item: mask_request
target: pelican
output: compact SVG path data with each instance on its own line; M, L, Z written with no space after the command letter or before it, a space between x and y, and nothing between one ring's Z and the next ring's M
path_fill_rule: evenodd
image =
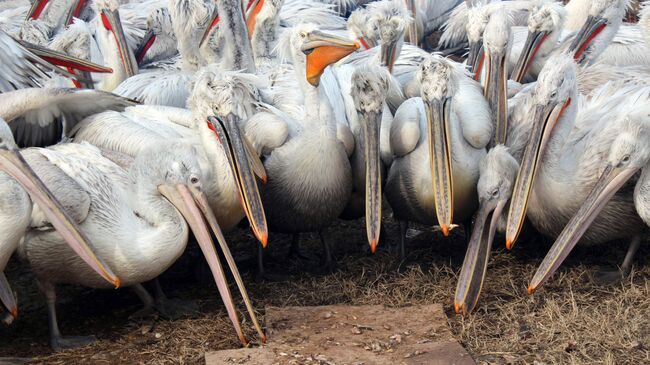
M93 239L93 248L113 266L126 287L154 279L178 259L186 247L189 225L194 233L210 267L221 296L241 342L246 343L225 277L206 225L206 219L212 225L218 238L223 238L202 192L203 179L193 146L177 141L159 145L141 154L126 169L105 157L99 149L88 144L62 144L45 149L33 150L69 179L67 186L62 187L65 191L74 190L80 200L89 204L71 207L79 216L81 229ZM56 300L55 285L65 283L100 288L107 288L102 280L84 267L62 243L59 236L47 231L32 231L19 246L19 254L32 268L47 299L52 347L56 350L88 344L93 338L81 337L62 338L57 324L55 304Z
M0 64L0 93L30 87L40 87L44 81L51 78L48 72L58 73L71 78L76 76L55 66L60 65L78 70L97 72L110 72L111 70L75 57L70 57L59 52L17 41L7 33L0 29Z
M353 191L344 213L344 217L358 218L365 215L367 235L371 250L374 254L379 241L382 211L382 186L385 180L385 168L390 165L381 155L387 155L387 151L381 151L381 141L382 129L389 130L392 116L385 101L387 92L389 75L385 69L375 66L364 66L356 69L352 75L350 92L358 117L351 119L355 143L354 152L350 158L353 180Z
M615 136L610 148L608 156L591 169L600 173L582 204L558 236L553 246L537 270L528 288L528 293L532 294L554 273L595 220L602 219L603 211L617 201L623 201L629 205L634 204L637 213L646 224L650 223L647 204L648 174L646 167L650 158L650 148L647 143L650 132L650 111L646 104L639 104L638 108L627 113L623 113L612 126L606 126L602 133L610 133ZM639 229L628 232L627 238L632 238L629 248L619 272L610 273L604 277L610 279L620 279L629 273L634 256L641 242L641 236L635 233ZM640 176L635 176L639 169L643 171ZM635 188L631 189L633 183Z
M255 235L264 247L267 240L266 220L251 167L251 159L256 159L244 138L240 133L239 125L242 119L250 116L238 103L243 97L240 89L222 81L218 66L203 68L197 73L196 80L188 102L191 110L154 105L141 105L128 108L123 113L111 112L100 113L87 118L77 125L73 133L75 141L85 141L102 148L119 152L135 157L144 152L147 148L169 140L186 140L196 145L202 170L206 177L205 190L209 202L217 217L220 227L226 231L233 229L246 214ZM229 143L220 142L213 130L215 126L206 119L211 115L217 115L227 122L225 127ZM239 93L232 98L229 94L234 88ZM257 170L258 176L263 175Z
M484 32L483 43L485 58L487 61L487 69L485 83L485 94L492 111L495 115L495 124L493 144L505 144L508 127L507 113L508 115L507 100L507 74L508 46L512 40L508 15L505 11L500 10L493 12Z
M251 141L258 141L258 147L268 151L264 163L268 176L268 181L261 191L270 229L274 231L297 234L301 232L319 231L325 251L324 260L327 269L331 269L332 262L329 244L325 238L324 231L341 213L349 199L352 188L352 179L349 160L343 145L337 138L337 124L333 117L333 110L320 83L320 79L326 67L358 49L358 43L320 32L307 24L292 28L287 46L304 99L301 119L295 119L274 108L268 108L268 112L257 113L246 123L245 132ZM274 128L263 120L272 120L285 128ZM268 142L271 136L282 143L278 146L273 146Z
M36 155L18 150L9 126L0 118L0 193L1 206L0 215L2 238L0 246L0 303L5 306L14 318L19 314L14 296L3 272L11 256L18 247L20 241L31 228L54 227L59 238L69 245L73 252L81 258L80 266L87 265L98 274L97 281L105 281L116 288L121 285L119 277L95 253L86 236L77 226L78 216L66 209L71 204L83 205L88 202L68 201L68 197L60 194L55 194L64 199L62 204L52 192L49 187L57 187L65 181L53 179L40 165L27 162L25 158L31 162L35 162Z
M158 61L168 60L178 53L176 36L173 31L171 16L167 8L161 7L151 12L147 19L147 31L144 36L140 46L134 54L139 66Z
M97 14L95 30L95 37L103 58L104 64L113 69L113 72L101 80L98 86L99 90L111 91L117 87L122 81L134 75L138 72L138 67L132 50L127 42L118 11L119 4L117 0L94 0L92 5Z
M444 235L448 235L454 221L462 221L470 217L476 206L476 187L480 158L486 154L485 148L492 137L493 126L489 107L478 84L470 79L463 67L434 54L423 62L417 76L422 88L422 98L412 98L404 102L396 112L390 132L390 145L395 157L388 173L385 193L402 230L401 251L404 257L404 241L408 221L416 221L430 226L438 222Z
M513 190L506 227L506 247L513 248L526 215L539 232L551 237L556 237L583 201L598 178L598 172L585 167L600 163L618 132L621 124L612 122L613 116L624 110L633 110L647 102L649 89L645 87L632 86L626 89L604 87L600 94L591 98L586 106L582 107L576 85L576 67L571 56L560 54L551 58L541 74L535 87L533 105L532 128ZM592 243L606 242L638 233L641 225L631 199L622 196L611 200L585 234L584 241Z

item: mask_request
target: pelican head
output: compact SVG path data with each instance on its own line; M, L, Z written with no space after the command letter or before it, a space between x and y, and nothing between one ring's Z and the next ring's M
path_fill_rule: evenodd
M504 145L497 145L488 151L487 155L482 160L479 166L480 177L477 186L477 190L479 198L479 208L476 214L467 252L464 260L456 290L454 306L456 313L470 314L477 302L480 294L495 233L505 207L511 195L519 166L515 159Z
M610 147L607 163L604 167L600 176L581 206L571 219L557 238L556 241L536 272L528 288L528 293L531 294L541 286L557 269L575 246L582 236L609 201L638 171L646 166L650 160L650 146L647 142L650 137L650 107L643 105L636 109L622 116L623 120L616 122L616 136Z
M91 60L90 49L90 42L91 38L90 31L86 23L80 20L77 20L56 36L49 45L51 49L61 52L80 59L87 60Z
M495 125L496 125L494 138L495 144L506 144L507 130L507 78L506 74L507 68L506 64L507 60L508 47L511 37L510 25L511 21L507 12L503 10L499 10L492 13L489 21L485 29L483 39L484 51L487 57L488 65L488 71L486 75L485 86L485 95L495 116Z
M417 73L417 77L421 85L421 95L426 108L429 150L429 158L432 176L436 213L439 225L443 234L447 237L453 220L453 194L450 123L451 100L458 86L458 82L454 73L453 66L450 61L438 55L433 55L423 61Z
M384 0L377 2L373 2L368 5L368 10L370 13L370 27L377 30L381 43L381 64L386 67L392 72L393 65L401 50L404 39L404 34L408 26L413 20L404 2Z
M350 14L347 21L348 35L349 33L351 39L356 39L364 49L370 49L377 45L377 41L379 37L378 32L368 20L370 13L365 7L359 7Z
M556 43L560 35L567 17L567 11L560 3L549 0L540 0L533 5L529 13L528 26L528 35L526 41L511 75L511 79L517 82L522 82L525 75L537 55L544 56L554 49Z
M175 35L173 31L171 17L167 8L163 7L154 10L147 16L147 30L139 47L135 52L135 57L138 64L142 63L148 50L152 47L155 42L157 37L163 36L175 40Z
M590 64L598 57L611 42L621 24L630 0L596 0L592 1L588 16L582 28L576 34L574 39L568 50L573 53L575 60L582 64Z
M327 66L336 62L359 49L361 45L354 41L320 31L312 24L301 24L294 27L286 33L280 41L279 48L281 52L287 52L292 59L296 68L306 67L304 76L309 83L315 87L319 85L320 78Z
M35 173L19 151L10 128L4 120L0 117L0 170L15 180L27 193L33 203L39 206L49 222L61 235L65 241L81 259L103 278L116 287L120 287L120 280L104 262L94 254L88 239L84 233L79 230L78 226L39 177ZM0 299L9 309L14 317L18 314L15 305L11 308L8 300L9 296L13 297L11 292L7 293L2 281L0 284Z
M253 115L254 111L253 103L259 98L255 76L239 72L231 72L221 73L217 65L212 65L202 68L197 74L188 103L194 114L199 130L204 133L204 140L218 142L227 156L231 170L238 189L245 212L256 236L265 247L268 235L265 216L255 177L252 172L250 159L257 158L251 154L253 149L246 147L246 140L241 136L240 126L244 120ZM214 115L218 118L208 117Z
M474 79L478 80L480 76L484 60L483 39L483 34L490 18L488 9L483 2L479 2L473 6L467 8L467 17L466 30L469 46L469 52L467 60L467 65L470 71L474 73Z
M381 200L382 200L380 147L380 131L383 107L386 99L389 82L389 72L382 67L358 67L352 75L351 83L352 83L351 93L363 130L365 160L366 224L368 240L373 254L376 249L380 234L382 209Z
M510 206L506 231L506 248L512 248L521 230L526 212L529 198L535 176L546 146L553 133L555 126L562 117L565 110L569 105L576 91L576 65L571 56L561 53L550 57L539 75L533 98L534 110L531 119L533 123L529 142L525 149L516 181Z
M131 50L128 45L120 19L118 8L120 3L116 0L94 0L92 5L94 10L99 16L101 23L99 26L103 27L107 32L111 33L118 49L121 62L124 68L125 72L127 78L136 74L137 72L137 64Z
M222 71L217 65L213 64L202 68L197 72L192 89L192 93L188 99L188 104L192 111L203 116L212 115L222 118L229 114L233 114L244 121L251 117L256 112L255 105L260 99L259 87L263 86L262 80L255 75L236 71Z
M20 28L19 35L20 39L29 43L45 47L47 45L52 34L52 26L44 21L37 19L29 19L22 23Z

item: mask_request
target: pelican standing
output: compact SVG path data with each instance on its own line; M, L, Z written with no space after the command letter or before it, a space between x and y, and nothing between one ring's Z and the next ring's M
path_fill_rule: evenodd
M269 118L286 127L282 145L276 147L264 145L259 146L269 151L264 162L269 181L261 190L270 230L278 232L294 233L318 231L325 250L324 259L326 268L331 269L332 262L329 244L325 238L324 231L342 212L349 198L352 188L352 179L349 162L344 146L336 137L337 129L332 107L323 88L318 85L326 67L358 49L358 43L320 32L310 25L295 26L290 34L289 45L296 76L304 96L303 117L298 120L294 119L274 108L265 113L258 113L249 120L245 130L251 141L264 141L269 131L260 127L256 120Z
M429 225L438 223L444 235L448 235L454 221L462 221L470 217L476 206L476 184L478 177L479 162L492 135L493 128L489 107L478 84L470 79L462 67L439 56L432 56L423 62L418 73L418 78L422 87L422 98L412 98L403 103L397 111L392 125L390 142L395 158L388 174L385 192L387 198L400 225L402 234L401 251L403 256L406 229L410 220Z

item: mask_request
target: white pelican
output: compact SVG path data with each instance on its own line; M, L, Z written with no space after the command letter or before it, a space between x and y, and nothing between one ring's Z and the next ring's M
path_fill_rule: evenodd
M353 191L342 217L356 219L365 215L367 235L371 250L374 254L379 241L382 211L382 188L386 175L386 167L390 165L389 161L382 160L381 156L387 153L381 150L381 137L383 128L385 136L390 129L392 115L385 102L388 86L389 74L385 69L375 66L361 66L354 71L350 81L351 85L350 94L354 104L356 117L350 119L351 127L355 142L354 152L350 157L353 180Z
M622 110L634 110L648 101L649 87L610 88L604 87L601 93L592 97L586 107L582 106L576 86L576 66L570 56L560 54L551 58L541 74L535 87L533 103L532 130L521 163L511 200L506 229L506 247L513 248L526 215L539 232L551 237L556 237L570 218L575 212L598 178L598 172L586 167L601 163L613 140L619 133L620 123L611 122ZM605 242L632 235L640 229L639 219L635 212L631 199L623 196L610 201L585 234L585 242Z
M197 73L195 84L188 102L191 110L153 105L142 105L129 108L123 113L109 112L101 113L87 118L79 124L74 132L75 141L87 141L99 147L120 152L132 156L137 156L151 146L173 139L187 140L196 145L202 170L206 178L205 191L211 206L215 213L220 226L226 231L232 230L246 214L250 222L254 233L264 247L267 240L266 223L256 183L250 165L250 159L257 158L246 145L238 126L242 119L250 116L242 111L238 101L244 97L238 88L223 81L217 66L204 68ZM228 134L228 141L219 140L213 130L215 126L206 119L211 115L220 116L225 122L225 128ZM238 94L234 97L230 96L234 88Z
M319 84L321 76L327 66L357 50L359 46L356 42L326 34L314 29L310 24L291 29L289 44L289 52L304 99L301 118L296 120L274 108L269 108L269 112L255 114L246 124L246 134L257 147L269 151L264 162L269 181L261 190L270 229L279 232L294 233L318 231L325 249L324 259L326 267L331 269L331 252L323 232L342 212L350 196L352 185L350 165L344 146L337 138L337 124L333 117L333 110L324 90ZM268 123L268 119L274 121L274 125L285 126L279 129ZM272 140L281 141L279 146L270 145Z
M469 77L463 67L439 56L431 56L423 62L417 75L422 88L422 98L412 98L402 104L395 115L391 129L390 142L395 158L389 171L385 191L386 196L402 229L401 251L404 252L404 237L408 221L416 221L430 226L438 222L444 235L448 235L454 220L462 221L470 217L477 205L476 186L480 158L485 155L485 148L492 137L493 130L491 113L479 85Z
M510 24L509 15L503 10L499 10L492 13L484 31L483 40L484 56L487 62L485 82L485 94L491 109L495 116L495 122L494 137L492 145L499 144L505 144L508 129L507 84L507 65L509 46L512 42L512 36L510 30Z
M32 162L37 162L35 154L19 151L14 141L11 131L5 122L0 117L0 188L0 201L2 205L0 215L2 238L0 246L0 303L5 306L14 318L19 314L15 299L3 272L11 256L17 248L20 241L31 228L39 228L54 227L57 233L52 233L66 242L81 259L80 266L87 265L98 274L98 281L106 281L113 287L120 287L120 280L94 252L89 243L86 235L79 230L77 222L81 220L76 211L67 210L71 205L78 206L89 202L70 200L70 196L55 194L64 199L62 204L51 191L49 187L57 188L66 183L66 181L54 179L45 166L26 162L25 157Z
M210 267L229 316L242 343L246 343L225 277L206 225L207 219L216 231L217 237L222 238L202 191L203 179L194 147L179 141L158 145L141 154L126 169L105 157L99 149L88 144L61 144L45 149L32 150L58 168L59 173L68 176L68 185L60 187L66 192L72 188L87 205L74 207L79 215L81 229L93 239L93 248L113 266L126 287L154 279L178 259L185 249L188 238L188 223L194 233ZM58 235L47 231L32 231L19 246L19 254L32 268L47 299L52 348L57 349L84 345L93 339L86 337L62 338L57 323L55 305L56 298L55 285L64 283L75 284L98 288L107 288L102 280L84 267L68 248L63 245Z
M171 17L167 8L162 7L152 11L147 18L147 31L139 47L134 54L139 66L148 64L154 62L167 60L174 56L178 53L176 36L173 30Z
M636 109L621 115L613 126L608 125L602 131L611 135L608 139L613 139L606 159L601 159L596 166L590 166L594 173L601 172L594 180L590 191L579 208L558 236L553 246L537 270L528 288L529 295L538 288L554 273L595 220L602 219L603 210L612 209L611 205L622 201L629 205L634 205L636 211L646 224L650 223L647 204L648 198L648 171L646 167L650 158L650 148L647 142L650 135L650 110L647 105L639 103ZM643 228L628 231L626 238L632 238L628 252L619 270L609 274L609 279L620 279L629 273L633 258L641 242L641 236L637 233ZM639 177L636 172L643 170ZM616 219L626 217L610 217ZM638 217L634 222L638 224ZM609 219L605 223L612 223ZM631 189L633 183L635 188Z
M76 76L55 66L58 65L77 70L97 72L110 72L111 70L89 62L41 47L19 42L0 29L0 71L0 93L28 87L40 87L46 80L52 78L47 72L54 72L72 78Z

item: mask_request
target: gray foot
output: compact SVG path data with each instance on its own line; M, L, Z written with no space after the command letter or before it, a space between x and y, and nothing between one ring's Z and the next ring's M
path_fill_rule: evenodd
M199 311L199 307L196 301L178 299L174 298L174 299L165 298L164 300L158 300L155 305L155 308L160 314L163 318L171 320L175 320L180 318L189 317L196 315Z
M59 351L67 349L72 349L86 346L91 344L97 341L96 337L92 336L70 336L68 337L57 337L51 339L51 345L54 351Z
M620 284L625 278L625 273L620 270L616 270L612 271L600 270L602 271L596 271L593 275L594 282L600 285L607 285L611 286Z

